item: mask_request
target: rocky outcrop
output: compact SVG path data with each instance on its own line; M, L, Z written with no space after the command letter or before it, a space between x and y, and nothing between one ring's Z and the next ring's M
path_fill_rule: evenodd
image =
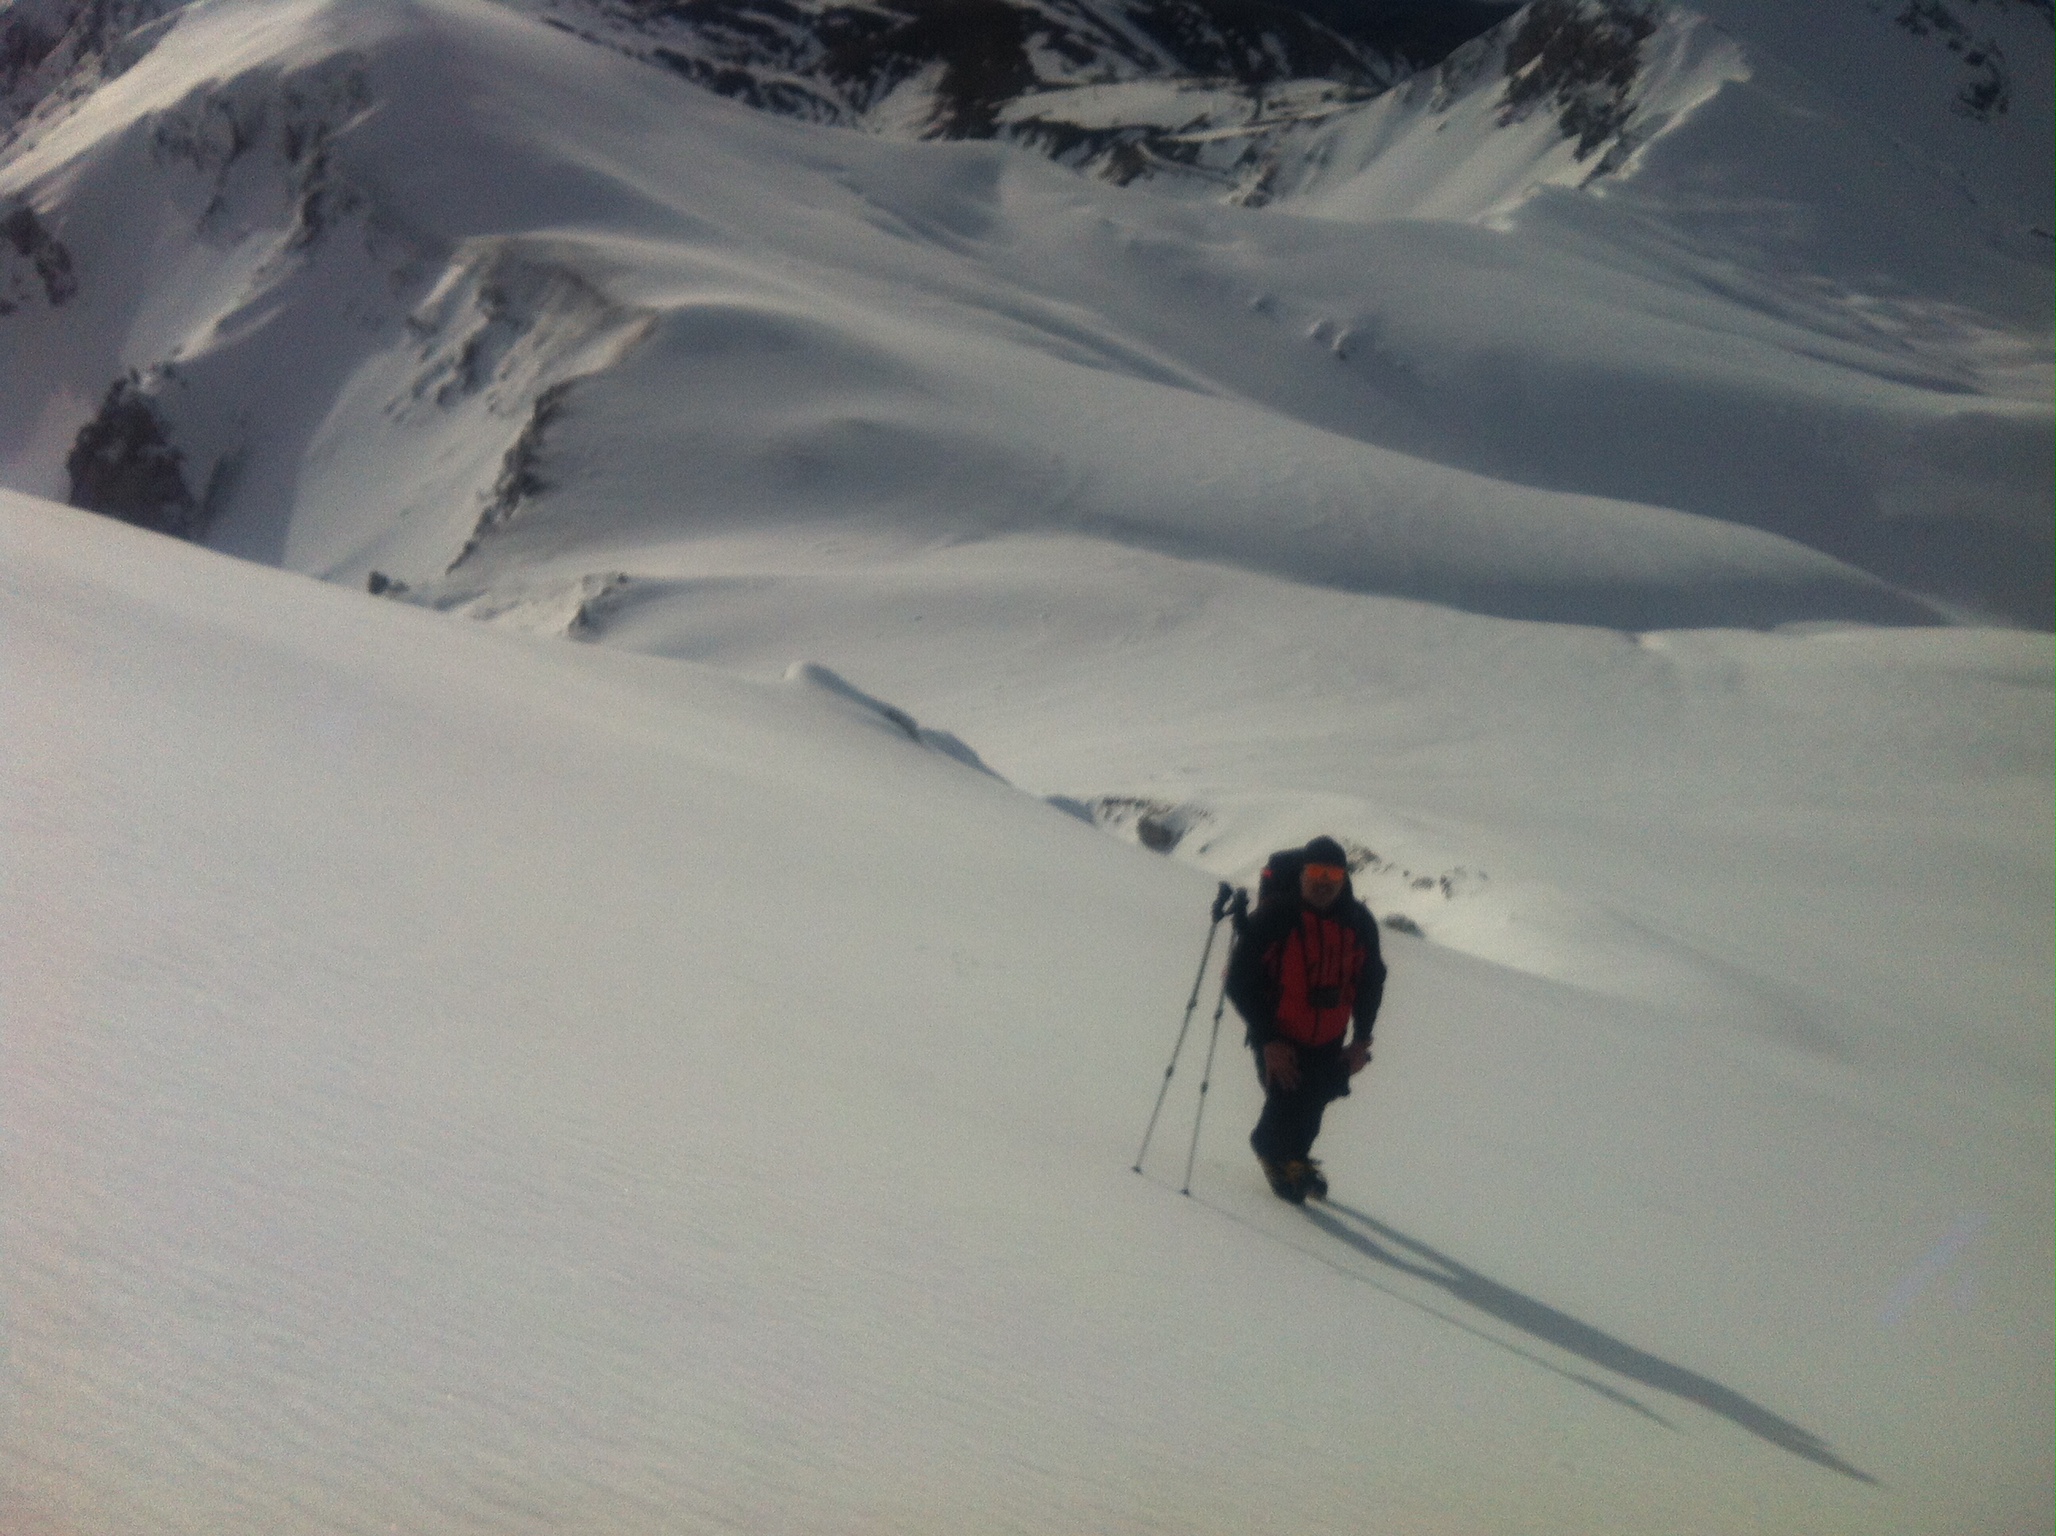
M1955 109L1967 117L1987 122L2008 112L2012 97L2011 75L2005 53L1996 39L1972 23L1981 0L1889 0L1872 0L1872 9L1890 16L1896 25L1915 37L1931 39L1957 57L1962 73L1954 101ZM1998 9L2020 9L2039 14L2046 23L2052 23L2052 0L1982 0Z
M1502 99L1502 120L1511 121L1541 107L1553 109L1565 138L1575 142L1577 157L1582 161L1625 133L1632 114L1631 95L1640 71L1642 46L1657 29L1654 7L1639 0L1536 0L1523 15L1509 41L1505 65L1506 83Z
M171 442L166 422L133 373L114 382L95 416L81 429L66 463L70 479L69 504L117 518L133 525L183 538L197 538L205 530L202 504L185 481L185 455Z
M78 283L71 254L27 204L19 204L0 212L0 318L10 315L39 300L53 309L61 307L77 295Z
M1364 100L1437 60L1515 12L1512 0L1387 0L1382 4L1291 4L1262 0L553 0L551 17L562 27L664 66L719 94L778 113L919 138L1008 138L1121 182L1160 163L1189 164L1174 135L1264 120L1280 97ZM1092 91L1142 82L1185 88L1171 118L1125 119Z
M0 148L19 131L36 114L58 111L104 82L122 74L155 45L186 0L17 0L0 14Z

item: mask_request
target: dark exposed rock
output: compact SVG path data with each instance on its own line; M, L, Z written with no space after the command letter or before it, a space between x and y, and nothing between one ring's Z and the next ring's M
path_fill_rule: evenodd
M565 412L572 381L568 379L546 389L536 399L529 419L503 457L501 469L488 500L467 541L445 572L455 571L492 534L511 521L523 503L549 488L541 470L542 449L547 431Z
M943 138L983 138L994 133L999 108L1034 85L1037 76L1027 54L1034 32L1025 13L1005 0L891 0L891 9L903 19L884 31L851 28L847 39L830 48L821 65L823 76L856 98L874 101L919 71L939 63L943 74L936 88L937 108L931 132Z
M1638 0L1534 0L1509 42L1505 65L1507 79L1501 112L1508 120L1544 103L1555 108L1563 134L1577 143L1577 158L1583 160L1625 131L1633 110L1629 97L1640 70L1641 47L1657 26L1652 9Z
M22 79L41 65L56 48L61 35L40 25L35 18L11 14L0 23L0 95L11 93Z
M361 61L344 54L281 84L275 92L234 87L199 92L173 109L155 114L150 139L153 158L167 166L188 167L213 181L215 189L200 218L204 230L227 213L231 172L246 156L259 153L275 155L295 212L289 243L295 250L311 246L331 225L366 206L363 194L336 175L331 162L335 137L372 105L371 87Z
M97 415L82 428L66 461L70 482L69 504L107 515L143 528L192 540L203 532L203 510L185 481L183 453L171 443L165 422L133 373L113 383Z
M763 80L754 71L739 65L726 65L661 45L652 50L652 59L701 87L756 109L808 121L835 122L844 116L841 105L829 94L783 79Z
M0 11L0 143L11 129L47 103L76 99L100 82L117 77L147 53L169 25L165 20L187 0L17 0Z
M1032 118L1009 127L1008 141L1036 149L1058 163L1075 167L1096 166L1105 180L1124 186L1153 170L1168 166L1189 167L1196 157L1196 145L1173 131L1148 125L1090 129L1072 123Z
M34 286L39 286L46 302L53 308L61 306L77 295L78 283L71 255L27 205L19 205L0 215L0 317L13 313L29 300Z
M1974 14L1980 3L2008 8L2019 5L2042 15L2046 22L2052 22L2052 0L1954 0L1891 0L1891 9L1886 11L1884 0L1873 0L1873 9L1889 16L1900 28L1917 38L1933 39L1959 59L1964 73L1953 104L1959 113L1983 122L2006 114L2011 104L2011 81L2005 56L1995 38L1977 36L1965 16Z
M1174 850L1194 831L1212 821L1212 813L1203 806L1190 802L1174 803L1133 796L1103 795L1084 803L1090 818L1100 828L1117 834L1131 832L1141 846L1166 855Z
M641 54L714 91L757 107L819 121L858 122L906 82L933 72L932 110L918 131L939 138L986 138L1001 134L1009 105L1057 87L1142 78L1213 83L1259 98L1266 84L1327 79L1370 93L1433 61L1512 14L1512 0L941 0L563 0L558 24ZM563 18L588 17L594 32Z

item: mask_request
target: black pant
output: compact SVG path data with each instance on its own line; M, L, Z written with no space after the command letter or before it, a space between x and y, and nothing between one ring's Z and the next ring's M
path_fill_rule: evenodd
M1257 1074L1266 1091L1265 1107L1249 1140L1258 1157L1277 1163L1306 1160L1318 1135L1326 1104L1349 1094L1349 1073L1342 1043L1314 1047L1295 1045L1300 1076L1299 1086L1288 1090L1265 1081L1262 1047L1255 1048Z

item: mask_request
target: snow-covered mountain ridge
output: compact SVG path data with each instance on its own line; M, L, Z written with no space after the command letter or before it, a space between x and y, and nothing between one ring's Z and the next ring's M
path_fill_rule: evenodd
M1123 182L1167 168L1196 168L1200 159L1191 135L1204 128L1248 136L1258 123L1362 100L1441 58L1515 9L1503 2L1309 7L1200 0L989 0L973 5L847 3L843 0L700 0L677 6L603 0L551 0L539 13L575 31L661 64L712 90L767 110L891 134L951 138L1004 138Z
M663 4L649 0L551 0L528 7L555 24L671 70L709 89L758 107L812 120L947 137L991 137L1007 110L1030 98L1045 102L1077 88L1140 84L1207 92L1250 109L1269 91L1321 88L1340 98L1365 96L1438 59L1514 10L1509 0L1389 0L1374 6L1307 6L1244 0L990 0L942 5L905 0L691 0ZM145 0L122 9L43 0L14 8L0 28L0 97L13 118L32 112L41 96L67 93L67 75L94 77L127 66L145 45L126 40L180 0Z
M672 76L503 13L450 7L288 9L251 28L220 3L185 12L132 69L14 142L0 179L11 213L8 345L24 387L0 399L0 461L14 484L203 534L223 547L361 582L374 568L419 590L520 520L577 543L608 524L594 497L684 510L711 492L725 508L793 452L823 465L806 498L773 492L780 514L859 519L881 494L878 451L847 435L811 441L792 412L838 377L872 396L858 417L906 437L893 463L961 466L979 486L948 514L962 532L1059 519L1151 543L1192 539L1330 582L1542 615L1641 625L1917 614L1876 582L1982 612L2047 623L2047 258L1988 241L1990 217L1855 119L1807 138L1836 156L1833 179L1799 157L1803 84L1766 89L1721 33L1681 10L1642 46L1664 46L1670 121L1596 184L1552 111L1507 124L1492 80L1458 101L1392 91L1334 129L1288 197L1255 212L1102 192L996 147L904 145L729 111ZM657 397L757 412L764 396L721 372L789 356L784 405L701 439L692 477L674 476L694 428L634 409L603 421L601 380L662 366L666 318L697 291L783 340L701 349ZM1211 492L1179 479L1197 459L1160 437L1142 490L1130 426L1110 436L1039 402L1102 396L1093 416L1222 440L1221 412L1246 420L1238 467ZM327 510L333 469L357 454L413 468L385 493ZM1511 520L1520 537L1419 544L1430 503ZM1000 350L967 382L944 347L907 346L944 313ZM1605 547L1559 576L1535 551L1561 535ZM442 52L470 98L436 92L414 59ZM606 488L639 438L659 479ZM495 118L496 71L524 108ZM441 165L486 166L452 194ZM590 428L609 438L598 459L574 444ZM998 408L995 379L1033 403Z

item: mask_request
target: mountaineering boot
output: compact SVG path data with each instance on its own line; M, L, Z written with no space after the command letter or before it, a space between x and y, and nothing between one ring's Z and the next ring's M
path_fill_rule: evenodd
M1306 1197L1305 1190L1293 1172L1295 1168L1302 1169L1306 1166L1301 1163L1285 1163L1259 1157L1259 1161L1272 1190L1279 1198L1295 1204L1302 1204Z
M1286 1164L1287 1173L1300 1190L1302 1198L1325 1199L1328 1192L1328 1183L1317 1160L1310 1158Z

